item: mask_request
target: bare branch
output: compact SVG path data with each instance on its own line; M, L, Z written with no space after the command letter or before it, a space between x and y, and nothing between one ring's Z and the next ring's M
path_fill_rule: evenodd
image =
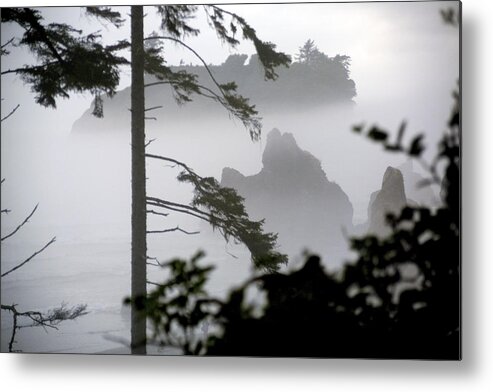
M163 106L153 106L155 107L151 107L144 110L145 112L158 109L161 108L163 108Z
M39 204L36 204L36 205L32 211L18 227L13 231L9 234L3 237L2 237L0 241L3 241L8 238L15 234L22 226L24 226L33 215L38 207Z
M152 214L166 217L170 215L168 213L164 213L153 210L147 210L146 212L150 214Z
M35 252L29 257L21 263L14 267L10 270L6 272L1 275L2 278L14 271L20 268L24 265L30 261L36 256L41 253L49 246L56 241L56 237L53 237L44 247L39 250Z
M151 143L155 141L157 139L153 138L155 139L150 139L145 145L145 147L148 147Z
M20 104L16 104L18 105L12 110L11 111L10 113L5 116L6 117L1 118L0 122L2 122L7 119L12 115L14 114L16 110L20 107Z
M169 81L164 81L164 80L162 81L155 82L149 83L144 85L145 88L154 86L158 85L169 84L173 84Z
M45 314L38 311L33 311L19 312L16 308L17 304L9 305L1 305L1 309L12 313L13 321L12 334L9 343L9 352L14 352L13 347L15 340L16 332L22 328L42 326L44 328L58 329L57 325L66 320L73 320L81 316L88 314L87 310L87 305L78 305L72 308L67 308L65 304L63 304L58 308L53 309ZM32 323L28 325L18 325L18 317L25 317L32 321Z
M7 46L9 45L14 41L15 37L12 37L10 40L5 43L6 44L1 45L1 49L3 49Z
M190 173L191 173L195 174L193 170L184 163L171 158L161 156L153 154L145 154L145 157L154 159L166 161L182 167L187 171Z
M147 231L146 233L150 234L165 233L178 231L184 233L184 234L193 235L201 233L198 231L190 232L182 229L178 226L175 227L170 229L159 230Z
M5 209L1 210L1 213L6 213L7 214L11 212L12 211L8 209Z
M162 263L157 259L159 258L147 256L146 259L148 260L152 260L156 262L154 263L150 262L146 262L147 265L149 265L157 267L163 267L166 265Z

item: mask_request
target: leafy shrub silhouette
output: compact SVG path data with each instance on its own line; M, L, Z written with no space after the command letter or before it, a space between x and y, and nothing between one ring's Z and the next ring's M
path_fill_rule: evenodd
M170 329L181 331L182 343L178 345L185 354L268 356L394 358L460 359L460 123L458 93L454 93L455 103L447 130L440 141L437 156L429 167L430 178L422 185L439 182L441 186L442 206L436 209L407 206L397 215L388 215L393 234L383 239L370 235L351 239L351 247L359 256L336 273L326 273L318 256L309 256L301 270L288 273L269 273L252 278L242 286L233 290L225 301L210 297L203 288L213 267L201 267L198 262L202 254L193 257L191 261L175 260L169 263L170 279L141 300L141 307L150 316L158 343L169 344ZM405 147L402 142L406 125L402 125L396 142L389 142L388 131L372 126L365 133L363 125L355 130L389 150L420 158L423 151L421 134L417 136ZM265 295L265 305L254 305L248 298L250 289L258 290ZM172 287L176 291L182 290L181 301L176 301L165 292ZM199 325L210 327L210 333L200 333ZM170 312L169 301L177 308Z

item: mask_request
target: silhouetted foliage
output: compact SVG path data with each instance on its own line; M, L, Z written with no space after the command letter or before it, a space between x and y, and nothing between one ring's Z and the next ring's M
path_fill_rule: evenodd
M198 330L199 326L205 326L215 318L219 302L209 297L204 288L209 272L214 268L210 266L201 267L198 262L204 255L201 251L188 260L176 259L166 263L161 263L160 266L169 270L169 280L164 284L158 284L155 289L150 292L147 298L138 297L134 302L127 298L124 303L129 304L133 303L139 311L145 311L153 327L153 335L149 338L152 343L170 347L180 348L185 355L195 355L204 354L205 346L205 341Z
M300 270L289 273L271 273L253 278L240 287L233 290L224 302L207 295L203 288L211 269L197 266L195 257L190 263L181 260L181 269L172 268L170 280L141 300L141 306L151 315L157 336L164 332L161 318L169 316L165 307L158 307L163 289L178 283L193 288L195 278L200 289L197 293L189 290L189 302L215 305L194 319L193 326L198 326L198 321L207 319L212 333L201 338L195 327L194 344L201 349L186 352L214 355L334 357L397 358L460 359L460 159L460 121L458 94L454 92L455 104L447 129L440 142L437 156L429 168L432 182L440 181L442 189L442 206L435 209L407 206L397 215L387 216L393 233L383 240L371 235L351 239L351 247L359 256L336 273L326 273L317 256L310 256ZM420 135L411 140L409 148L402 145L404 125L398 133L397 147L389 151L400 151L413 158L420 155L415 146L421 143ZM366 136L388 149L388 131L371 126ZM253 304L247 298L251 288L265 294L265 305ZM190 318L196 308L183 304L182 308ZM363 134L363 125L355 129ZM152 313L159 308L164 314Z
M25 47L37 57L37 63L33 65L27 65L19 68L2 71L2 75L13 73L19 75L24 82L30 85L32 90L36 95L36 102L44 106L56 108L56 98L68 98L71 92L79 93L89 91L95 94L105 93L110 96L114 94L119 83L119 66L129 63L125 58L114 54L122 48L118 45L104 46L100 43L101 36L97 34L83 35L81 31L63 23L55 23L43 24L43 18L39 11L29 8L3 8L1 14L1 23L16 23L25 30L21 38L15 40L15 46ZM99 11L94 7L90 7L92 13L118 23L116 16L104 8ZM101 110L96 110L94 114L102 116Z
M250 219L244 205L244 200L235 189L221 186L214 177L201 177L185 164L174 159L150 154L146 154L147 158L160 159L178 165L183 169L178 176L178 181L191 184L193 188L194 195L189 205L169 201L161 198L151 197L146 198L148 205L168 210L187 214L208 222L214 229L219 231L226 241L232 239L238 243L243 243L250 252L253 264L256 269L270 272L277 271L281 265L287 263L287 256L276 251L277 234L263 232L264 220L257 221Z

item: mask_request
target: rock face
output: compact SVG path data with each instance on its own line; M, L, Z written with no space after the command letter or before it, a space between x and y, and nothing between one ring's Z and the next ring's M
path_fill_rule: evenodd
M263 168L258 174L251 176L244 176L235 169L223 168L221 185L234 188L244 197L247 210L250 216L255 219L265 218L265 229L279 234L278 240L282 251L299 256L301 251L305 249L319 253L329 260L336 260L347 250L347 242L343 236L343 229L352 229L353 208L347 196L337 184L328 180L319 160L309 153L299 148L292 134L288 133L281 134L280 130L274 129L269 133L262 160Z
M388 167L385 172L382 183L382 189L376 192L371 195L368 211L368 233L384 237L390 234L390 229L386 222L386 215L390 213L398 214L407 203L405 191L404 180L401 171L392 167Z
M432 207L440 204L439 190L432 185L422 186L419 185L421 181L425 180L425 178L415 171L413 165L413 161L410 160L398 167L398 168L403 174L407 198L417 204Z

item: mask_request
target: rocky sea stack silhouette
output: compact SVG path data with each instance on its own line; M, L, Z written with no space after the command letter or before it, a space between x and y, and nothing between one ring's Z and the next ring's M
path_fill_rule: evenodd
M268 133L266 146L262 158L263 167L259 173L251 176L245 176L233 168L223 168L221 184L236 189L245 199L245 203L248 213L255 219L265 219L265 229L279 234L278 242L282 250L292 255L299 255L304 248L325 256L331 264L338 263L348 247L343 232L352 228L353 208L348 197L337 183L328 180L319 160L307 151L302 151L291 133L282 134L277 128Z
M368 233L377 235L384 238L392 232L386 221L386 216L391 213L398 214L407 203L403 176L400 170L389 166L386 170L383 178L381 190L375 192L371 195L368 210Z

